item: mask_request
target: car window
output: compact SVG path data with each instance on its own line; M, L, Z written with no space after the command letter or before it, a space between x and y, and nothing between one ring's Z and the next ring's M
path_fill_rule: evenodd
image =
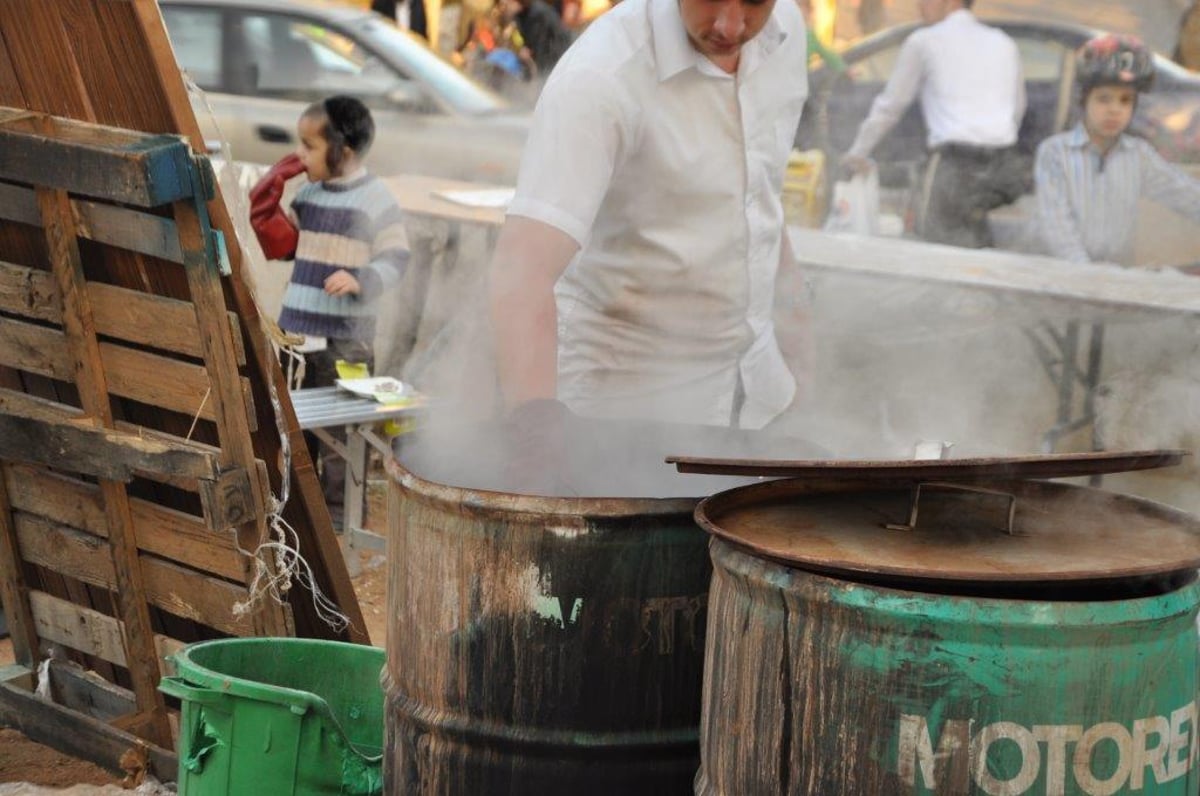
M242 18L241 31L247 59L252 68L254 93L268 96L283 96L314 100L338 93L353 94L368 102L407 90L419 94L405 77L379 60L359 44L341 33L311 20L272 14L248 14Z
M1027 81L1037 81L1056 82L1060 80L1068 50L1065 45L1057 41L1027 37L1017 37L1016 41L1020 55L1024 76Z
M219 88L221 84L221 68L222 18L219 10L169 7L163 7L162 13L172 47L179 67L188 74L199 87L208 90Z

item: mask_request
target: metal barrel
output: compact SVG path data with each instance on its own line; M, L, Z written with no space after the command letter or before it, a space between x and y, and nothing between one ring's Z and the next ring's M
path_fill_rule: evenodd
M689 794L699 761L698 735L707 595L711 571L706 536L692 521L696 499L549 498L460 488L424 480L396 461L389 463L389 562L384 787L388 794Z
M826 576L764 558L743 547L714 538L711 549L714 570L710 606L701 739L702 764L695 783L696 794L935 794L1197 794L1200 790L1197 762L1197 612L1200 590L1193 570L1165 591L1129 599L1049 601L917 592Z

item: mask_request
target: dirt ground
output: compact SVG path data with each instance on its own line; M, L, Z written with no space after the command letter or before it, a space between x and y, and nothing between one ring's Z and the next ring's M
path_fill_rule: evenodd
M58 789L73 786L120 786L121 780L98 766L63 754L43 745L31 741L18 731L0 728L0 783L29 783L41 787ZM387 570L385 557L379 552L356 551L361 563L361 571L353 580L368 633L374 645L383 647L386 639L386 590ZM371 480L368 486L368 505L364 524L368 530L382 535L386 533L386 480ZM12 645L7 638L0 641L0 666L13 663ZM81 787L70 791L72 795L78 793L100 793L100 788ZM8 790L0 784L0 796L7 796ZM44 792L21 789L12 793Z

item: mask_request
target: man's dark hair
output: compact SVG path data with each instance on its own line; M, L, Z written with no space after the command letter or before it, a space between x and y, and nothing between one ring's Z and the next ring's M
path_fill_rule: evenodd
M974 3L974 0L962 0L963 4L963 7L967 9L971 9Z
M329 144L326 159L327 166L332 174L338 174L344 157L343 147L347 147L360 157L365 156L373 141L375 126L369 109L359 100L351 96L336 95L310 106L305 110L304 116L324 117L323 135Z

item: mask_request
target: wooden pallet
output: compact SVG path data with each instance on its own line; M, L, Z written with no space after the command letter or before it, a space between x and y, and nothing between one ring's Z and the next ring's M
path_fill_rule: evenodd
M222 636L291 635L370 642L276 361L241 273L241 253L206 160L192 155L199 136L154 0L7 0L0 4L0 106L0 152L0 597L10 626L17 666L0 672L0 724L18 726L33 738L117 769L116 752L138 739L163 778L173 778L170 709L157 689L164 654L188 642ZM292 495L282 509L318 586L350 618L350 628L336 631L320 619L305 588L293 587L284 603L259 599L245 615L234 608L250 601L256 551L269 532L269 513L288 476ZM94 672L87 677L59 660L49 667L51 685L62 704L46 707L28 694L36 667L51 653ZM280 427L291 448L290 471L282 471ZM69 744L59 730L74 727Z

